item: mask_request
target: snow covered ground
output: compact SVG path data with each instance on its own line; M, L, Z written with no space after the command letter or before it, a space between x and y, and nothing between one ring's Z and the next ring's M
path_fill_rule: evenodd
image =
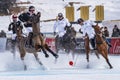
M14 60L12 53L8 51L4 52L5 53L0 52L0 80L35 80L41 80L39 79L46 80L97 80L119 80L120 78L120 69L119 71L120 66L119 62L120 58L119 58L120 56L110 55L109 56L110 61L114 68L110 70L104 59L100 55L100 59L97 59L93 52L91 55L90 53L90 62L88 63L86 62L85 55L81 53L80 54L76 54L77 62L76 59L73 61L76 61L76 63L74 67L69 65L69 61L73 60L71 54L67 55L63 52L61 51L58 59L56 64L55 61L54 57L50 54L49 53L50 57L49 58L45 58L43 53L39 53L39 57L40 59L46 67L46 70L43 70L41 66L37 63L33 55L31 54L27 54L25 58L25 61L27 65L28 69L29 70L25 71L23 70L23 66L19 56L19 54L20 53L16 52L16 57Z

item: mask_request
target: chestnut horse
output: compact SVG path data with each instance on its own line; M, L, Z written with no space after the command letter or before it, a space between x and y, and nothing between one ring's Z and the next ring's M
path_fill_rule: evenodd
M104 57L110 68L110 69L113 68L109 61L108 56L108 46L106 42L102 36L101 28L97 25L99 24L95 25L97 26L93 26L94 30L96 34L95 41L96 39L96 47L99 53Z
M40 29L38 23L39 25L39 20L40 14L38 13L37 15L33 15L31 18L32 25L33 31L33 38L32 38L34 45L34 47L26 47L26 42L27 42L29 38L27 36L27 38L23 36L22 30L18 25L16 29L17 29L16 33L17 35L17 36L16 40L17 38L17 43L20 54L20 57L22 61L24 66L24 70L28 69L27 68L27 67L24 61L24 58L26 54L26 52L30 53L34 53L33 54L35 57L38 63L43 66L44 69L44 66L40 60L39 60L37 52L41 51L42 50L45 55L45 57L49 57L49 56L46 51L46 50L50 52L55 58L58 58L58 55L53 52L45 42L45 40L44 40L42 35L40 33Z

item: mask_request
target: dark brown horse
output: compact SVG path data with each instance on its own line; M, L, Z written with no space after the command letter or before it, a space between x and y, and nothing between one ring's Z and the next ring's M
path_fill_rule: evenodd
M58 58L58 55L53 52L48 46L45 42L45 40L44 40L42 35L40 33L40 29L38 23L39 25L39 16L40 18L39 12L37 15L33 15L31 18L32 25L33 31L33 39L34 47L28 48L30 47L26 47L26 42L29 40L26 40L30 38L27 37L27 38L23 36L22 30L18 25L17 27L17 32L16 30L17 34L16 32L17 36L16 40L17 38L17 43L20 54L20 57L23 62L24 68L25 71L27 68L27 67L24 61L24 58L26 54L26 52L31 53L34 55L38 63L44 67L41 61L39 60L37 52L40 52L42 50L46 57L50 57L49 56L46 51L46 50L50 52L55 58Z
M59 37L58 35L56 38L56 45L55 43L56 47L56 51L59 52L57 51L62 50L69 54L70 53L72 53L73 60L75 55L74 54L76 45L75 40L76 32L73 27L69 26L71 27L66 27L66 33L62 36L64 37Z
M98 25L97 23L97 25L92 27L94 28L96 35L96 39L95 37L96 42L96 46L99 53L104 57L110 68L110 69L113 68L109 61L108 56L108 46L105 40L103 39L101 29Z

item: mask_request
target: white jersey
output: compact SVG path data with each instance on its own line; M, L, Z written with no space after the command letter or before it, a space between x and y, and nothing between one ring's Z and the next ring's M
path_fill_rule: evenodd
M70 24L68 20L69 19L64 18L64 19L56 21L54 25L54 32L57 32L60 38L61 37L66 33L64 32L66 32L64 28L66 27L64 26L70 26Z
M87 32L89 38L92 39L90 38L94 38L95 34L95 32L92 26L93 25L95 24L91 21L85 21L81 27L81 31L83 32L83 36L85 36Z

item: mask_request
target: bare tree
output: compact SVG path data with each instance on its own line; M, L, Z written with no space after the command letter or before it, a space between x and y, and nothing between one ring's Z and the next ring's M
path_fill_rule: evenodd
M3 14L7 15L8 13L7 9L8 11L12 6L13 8L14 3L15 5L16 0L0 0L0 13Z

